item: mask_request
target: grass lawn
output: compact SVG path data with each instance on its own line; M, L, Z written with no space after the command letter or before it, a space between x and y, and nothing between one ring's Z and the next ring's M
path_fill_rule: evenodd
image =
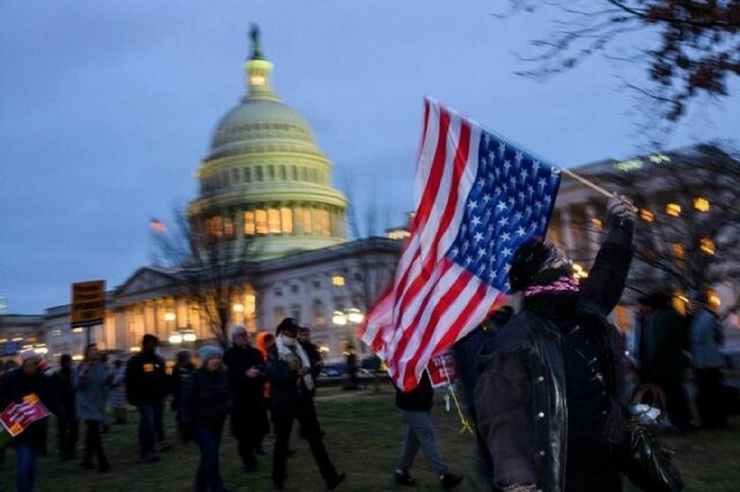
M385 386L379 391L343 392L335 388L320 388L317 400L319 419L325 432L325 444L338 470L348 474L347 481L337 490L348 491L398 491L392 480L392 474L403 436L403 427L395 410L391 387ZM105 449L113 466L108 473L82 470L76 461L60 462L56 456L53 431L49 441L50 455L38 460L37 491L177 491L192 490L193 477L198 457L197 449L192 445L186 447L171 439L173 449L161 453L160 462L147 465L136 463L136 412L130 412L128 425L112 427L111 432L103 436ZM719 432L698 432L686 437L666 439L667 446L676 451L676 459L683 472L688 491L738 491L740 487L740 419L734 418L731 430ZM437 392L439 403L433 412L442 450L452 469L466 474L466 479L458 490L476 490L471 462L472 442L470 434L460 434L461 425L455 413L445 411L441 392ZM231 491L271 491L270 456L261 457L259 471L249 476L242 471L234 441L226 430L221 450L222 474ZM325 488L306 442L294 436L291 446L299 451L288 463L288 486L295 491L321 491ZM420 484L411 490L440 490L436 478L420 452L412 472ZM14 452L8 449L6 469L0 472L0 481L12 491ZM170 412L166 416L169 439L174 437L173 416ZM267 447L269 453L272 444L268 436Z

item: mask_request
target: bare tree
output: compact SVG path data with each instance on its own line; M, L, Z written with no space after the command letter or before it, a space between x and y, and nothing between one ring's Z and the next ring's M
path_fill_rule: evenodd
M244 292L244 287L252 276L257 243L254 239L238 235L228 210L211 211L208 215L188 215L180 210L175 212L175 228L171 231L154 231L154 238L159 250L154 262L174 272L179 280L181 293L198 306L201 315L217 340L224 348L228 346L228 332L232 317L232 305Z
M617 54L617 41L624 39L627 34L642 31L646 33L640 46L628 46L623 56L633 62L646 63L648 85L627 84L658 104L658 115L669 122L676 122L683 118L691 101L702 95L713 97L727 96L729 79L740 74L740 3L736 0L509 0L510 10L501 17L540 10L556 10L553 31L532 41L537 53L524 59L534 64L534 68L519 72L527 77L544 78L570 70L595 53Z
M667 288L678 288L684 291L702 289L736 278L740 272L740 251L737 247L740 231L740 209L737 205L737 191L740 187L740 161L738 157L714 145L700 145L686 151L650 156L647 165L639 165L637 161L624 163L623 172L616 175L612 173L598 177L600 181L613 183L622 192L634 199L641 218L635 232L635 262L629 283L641 290L648 286Z

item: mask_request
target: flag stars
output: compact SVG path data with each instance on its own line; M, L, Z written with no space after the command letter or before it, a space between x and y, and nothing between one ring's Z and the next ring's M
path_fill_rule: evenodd
M477 208L477 201L473 200L470 200L467 205L468 210L471 211Z
M476 232L473 238L475 244L479 243L484 237L483 233L479 232Z

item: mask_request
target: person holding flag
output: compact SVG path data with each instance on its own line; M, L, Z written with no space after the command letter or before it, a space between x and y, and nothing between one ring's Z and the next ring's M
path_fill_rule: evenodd
M545 234L560 182L560 173L558 169L436 102L427 98L425 105L422 139L416 174L417 204L410 232L395 273L393 285L369 311L359 330L360 337L383 359L396 386L408 391L414 388L431 359L440 354L481 324L491 310L504 303L508 289L507 273L516 248L529 238Z
M7 430L13 437L12 441L16 454L15 490L19 492L28 492L33 491L36 471L36 460L39 453L45 446L47 437L47 427L42 419L58 409L56 393L51 379L41 371L44 366L42 358L31 348L20 353L21 367L7 375L0 398L0 406L5 409L1 416L4 434Z
M484 369L476 388L476 404L478 429L490 452L493 471L493 485L496 490L527 492L539 490L616 492L622 490L621 478L617 468L616 452L624 433L624 377L626 358L618 331L606 319L621 298L633 254L631 243L634 224L634 209L625 198L614 196L607 203L606 234L587 279L580 283L575 279L567 257L561 250L536 238L526 242L516 250L508 275L511 291L523 293L522 311L482 348L479 358Z

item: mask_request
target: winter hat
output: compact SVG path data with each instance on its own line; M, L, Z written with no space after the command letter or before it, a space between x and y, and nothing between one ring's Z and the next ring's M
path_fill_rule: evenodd
M291 317L283 319L277 328L277 335L285 331L289 331L297 333L300 327L295 319Z
M39 358L40 356L32 349L27 349L20 352L20 358L22 363L23 363L32 358Z
M187 361L191 359L191 355L190 351L186 350L181 350L177 352L176 358L177 362L183 362Z
M546 244L541 238L532 238L521 244L515 253L512 262L508 275L511 292L517 292L523 290L532 284L535 276L545 262L552 254L553 246Z
M205 345L199 349L198 353L201 365L205 365L208 360L216 358L222 358L223 352L221 348L215 345Z
M230 328L229 335L232 340L237 336L247 333L247 328L243 325L235 325Z

